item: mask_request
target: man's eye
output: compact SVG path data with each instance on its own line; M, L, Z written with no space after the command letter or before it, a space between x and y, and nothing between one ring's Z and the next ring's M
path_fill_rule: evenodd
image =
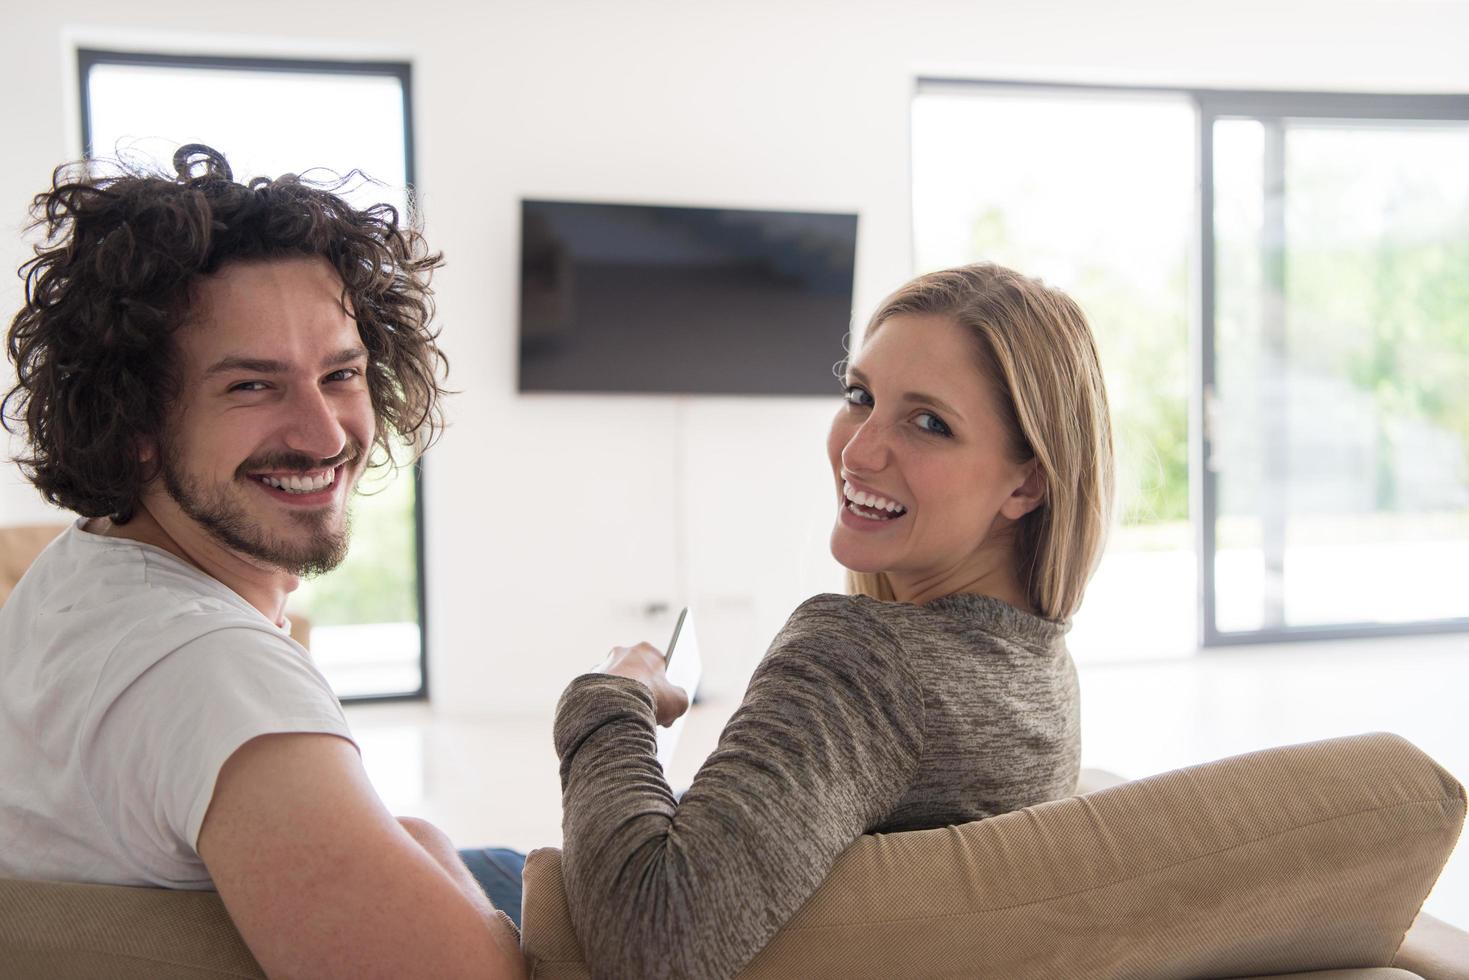
M952 431L942 419L930 412L925 412L918 415L917 422L920 428L940 436L952 436Z
M252 392L265 390L267 386L266 382L258 381L246 381L232 385L228 390L232 392Z
M351 380L361 375L361 369L355 368L346 368L330 373L326 378L327 381L346 381Z
M873 399L869 392L859 386L853 385L849 385L844 390L843 396L845 401L854 406L859 406L870 407L873 403Z

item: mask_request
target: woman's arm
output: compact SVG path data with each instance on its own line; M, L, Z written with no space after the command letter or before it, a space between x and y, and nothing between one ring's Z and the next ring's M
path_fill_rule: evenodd
M747 695L680 804L675 802L656 759L653 697L646 686L624 678L588 674L572 682L558 706L555 734L563 785L564 871L573 920L594 975L612 977L726 977L741 969L812 894L842 851L892 807L912 781L922 746L923 708L919 685L892 632L849 598L821 595L797 608L752 679Z

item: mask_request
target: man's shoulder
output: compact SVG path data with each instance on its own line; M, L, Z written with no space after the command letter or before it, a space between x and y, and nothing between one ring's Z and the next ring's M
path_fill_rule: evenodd
M72 615L80 617L103 616L123 622L160 618L191 618L210 615L249 620L264 619L221 583L161 549L132 540L95 535L74 524L39 556L17 587L14 599L33 616Z
M136 542L99 537L73 526L40 556L0 612L0 642L16 666L20 660L29 661L38 674L69 679L93 690L109 675L119 675L124 684L177 650L211 634L229 629L238 640L290 650L290 641L266 619L223 586L165 552Z

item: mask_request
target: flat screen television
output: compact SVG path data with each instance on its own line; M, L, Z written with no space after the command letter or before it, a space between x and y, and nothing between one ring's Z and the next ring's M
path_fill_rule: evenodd
M844 356L843 343L851 323L857 216L853 214L676 207L528 200L522 201L519 385L521 391L677 393L780 395L834 394L838 388L831 369Z

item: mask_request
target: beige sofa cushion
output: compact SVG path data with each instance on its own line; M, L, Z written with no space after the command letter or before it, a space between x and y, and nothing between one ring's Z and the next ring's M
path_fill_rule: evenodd
M1267 750L1161 775L957 827L861 838L845 853L819 890L739 976L744 977L993 977L1020 980L1057 978L1216 978L1391 965L1395 952L1458 837L1465 815L1465 790L1427 756L1397 735L1373 734ZM537 978L588 977L567 910L558 850L533 851L524 870L523 943Z
M265 976L234 927L217 893L83 884L21 881L0 878L0 980L84 980L187 980L239 978L262 980Z

